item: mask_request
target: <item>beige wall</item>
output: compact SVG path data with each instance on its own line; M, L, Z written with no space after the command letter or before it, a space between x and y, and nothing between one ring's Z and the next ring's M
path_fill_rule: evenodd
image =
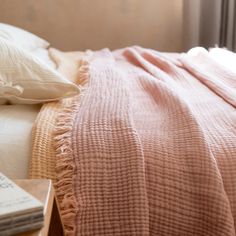
M0 21L16 25L22 27L40 35L50 41L53 46L65 50L99 49L105 47L109 47L113 49L135 44L165 51L180 51L183 49L182 34L182 1L184 0L0 0Z

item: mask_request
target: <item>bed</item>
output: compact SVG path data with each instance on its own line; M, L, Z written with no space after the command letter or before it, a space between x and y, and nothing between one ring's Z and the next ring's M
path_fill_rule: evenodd
M16 179L24 179L29 178L29 163L32 151L31 148L32 138L31 140L31 135L34 122L41 108L42 104L28 105L14 104L16 105L1 105L0 116L1 123L0 134L1 138L0 139L0 157L1 155L0 164L0 171L2 172L11 178ZM56 64L54 62L49 56L48 50L42 47L39 47L32 51L32 54L50 67L56 68ZM22 37L25 37L24 33Z
M1 125L0 132L0 171L6 175L13 179L28 179L28 171L29 163L31 155L31 135L33 124L40 110L41 105L10 105L1 105L0 116L0 121Z
M27 168L30 178L49 178L53 180L66 235L235 235L236 203L236 160L236 76L234 66L235 54L224 49L212 49L194 48L187 53L179 54L163 53L154 50L136 46L111 51L107 49L97 51L65 52L52 48L46 43L34 38L41 46L36 49L23 44L17 46L9 37L2 39L0 33L0 42L4 63L14 64L9 58L13 57L20 62L10 70L4 65L0 67L1 79L4 71L8 80L4 80L1 87L5 89L0 101L12 105L1 105L0 118L0 137L1 171L14 178L25 177ZM18 147L8 152L12 140ZM17 84L13 75L18 75ZM19 132L13 139L14 132Z

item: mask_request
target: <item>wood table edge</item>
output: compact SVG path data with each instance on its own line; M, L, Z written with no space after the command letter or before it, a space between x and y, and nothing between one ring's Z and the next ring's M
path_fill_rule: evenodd
M32 236L36 235L45 236L49 235L50 224L51 222L53 211L54 203L58 211L60 223L63 231L64 233L64 228L61 222L61 217L58 206L58 202L56 197L55 192L53 185L52 180L48 179L18 179L13 181L15 182L15 183L25 190L23 184L24 186L24 182L33 181L37 182L40 181L45 181L45 183L48 182L48 188L47 197L44 204L44 225L41 229L23 233L24 234L19 234L19 236L23 235L28 236ZM32 192L28 191L30 194L38 199Z

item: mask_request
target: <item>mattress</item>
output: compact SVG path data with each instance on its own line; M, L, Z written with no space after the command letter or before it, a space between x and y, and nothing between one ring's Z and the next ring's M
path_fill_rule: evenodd
M40 105L1 105L0 108L0 171L9 177L15 179L28 178L28 168L29 162L31 155L31 133L34 122L40 109Z

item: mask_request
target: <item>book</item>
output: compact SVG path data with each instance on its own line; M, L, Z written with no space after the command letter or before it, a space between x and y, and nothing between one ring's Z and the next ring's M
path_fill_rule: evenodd
M37 199L14 183L14 182L9 179L4 175L0 172L0 235L10 235L31 230L39 228L43 226L44 219L44 215L43 213L44 209L44 205Z

